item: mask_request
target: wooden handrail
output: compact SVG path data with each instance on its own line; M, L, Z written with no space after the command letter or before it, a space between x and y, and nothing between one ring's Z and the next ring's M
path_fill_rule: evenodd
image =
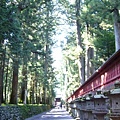
M89 78L88 79L85 83L76 90L67 100L67 102L70 102L92 91L94 91L98 89L105 90L111 89L112 86L113 88L114 83L116 80L120 80L120 50L119 50L111 56L96 72Z

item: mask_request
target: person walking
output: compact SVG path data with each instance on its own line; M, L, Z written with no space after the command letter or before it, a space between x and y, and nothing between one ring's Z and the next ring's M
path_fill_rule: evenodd
M62 101L60 104L61 110L62 108Z

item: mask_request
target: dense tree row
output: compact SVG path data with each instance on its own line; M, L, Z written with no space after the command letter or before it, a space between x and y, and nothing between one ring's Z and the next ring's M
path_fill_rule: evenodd
M2 102L7 103L17 104L18 102L25 103L47 103L52 104L52 100L55 95L54 89L57 84L55 77L54 68L52 67L53 59L51 56L52 52L52 47L54 43L52 36L54 35L55 31L56 20L53 14L54 10L54 5L52 1L42 0L41 1L37 0L2 0L0 3L0 106Z
M94 72L101 65L116 51L120 49L120 16L119 14L120 4L119 0L78 0L73 1L67 0L60 0L56 1L57 4L55 5L55 1L49 0L2 0L0 3L0 103L8 103L17 104L18 102L25 103L47 103L52 104L52 100L55 95L54 89L58 83L55 77L54 69L52 65L53 61L52 54L52 47L54 43L53 37L55 33L55 28L57 24L61 25L64 21L72 29L71 32L66 31L67 35L66 40L66 44L67 45L63 46L64 62L63 66L61 80L62 78L62 85L66 91L67 96L75 90L87 80ZM61 19L61 23L60 24L58 19ZM64 17L62 19L61 14ZM57 19L58 22L56 22L56 17Z
M65 58L66 72L64 79L65 77L65 85L67 82L66 90L67 96L68 96L81 85L93 74L95 70L99 67L116 51L120 49L120 20L119 22L120 17L119 12L120 6L120 2L117 0L114 1L110 0L80 0L75 0L74 3L69 1L70 0L59 0L61 5L63 5L66 12L65 13L67 17L68 24L72 26L70 27L73 28L76 26L76 31L73 31L69 34L73 36L72 37L68 36L67 43L63 50L63 51ZM72 77L76 75L76 78Z

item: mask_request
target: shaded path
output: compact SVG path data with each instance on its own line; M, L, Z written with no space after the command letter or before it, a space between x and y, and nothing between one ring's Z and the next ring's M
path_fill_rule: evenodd
M65 109L61 109L56 108L52 109L49 111L45 112L41 114L39 114L30 118L24 119L27 120L76 120L74 119L73 119Z

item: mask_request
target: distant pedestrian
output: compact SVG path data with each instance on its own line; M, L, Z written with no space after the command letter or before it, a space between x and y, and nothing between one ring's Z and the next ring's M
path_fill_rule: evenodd
M60 106L62 110L62 101L60 105Z

